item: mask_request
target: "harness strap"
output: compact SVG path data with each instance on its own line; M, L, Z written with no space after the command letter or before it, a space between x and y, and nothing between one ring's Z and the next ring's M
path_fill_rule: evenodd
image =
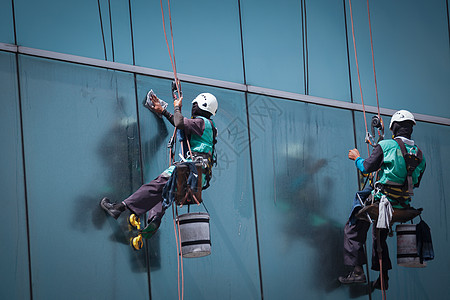
M405 160L407 172L407 176L403 186L403 192L411 196L415 193L413 193L413 188L412 175L417 166L420 164L423 159L423 155L421 150L417 147L417 152L416 154L410 153L407 152L406 147L404 144L403 140L399 138L397 138L393 139L397 142L401 150L403 156Z
M406 204L407 201L411 201L411 198L408 193L404 191L403 186L396 186L388 185L384 184L386 185L382 185L381 190L382 193L389 197L390 200L392 200L393 204L403 206L401 207L406 208L410 207L409 204Z
M193 152L193 156L196 157L202 157L205 162L205 160L207 161L206 168L205 168L203 173L205 174L205 186L201 189L206 190L210 185L210 181L212 177L212 167L216 165L217 165L217 158L215 149L215 145L217 142L217 130L213 123L211 119L207 119L211 123L213 134L213 142L212 149L211 153Z
M205 176L206 183L204 187L203 186L202 191L210 186L210 180L212 177L212 167L215 162L215 161L212 154L199 152L193 152L194 159L192 160L197 161L198 158L202 158L199 160L203 163L206 162L206 166L203 171L203 173Z

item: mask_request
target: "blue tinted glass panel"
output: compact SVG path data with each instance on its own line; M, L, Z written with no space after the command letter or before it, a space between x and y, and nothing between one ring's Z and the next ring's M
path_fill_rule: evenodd
M2 209L4 213L0 219L0 234L1 238L0 251L0 262L2 271L0 275L1 288L0 293L0 299L29 299L28 248L27 240L24 183L24 179L22 159L22 147L20 125L20 116L15 55L0 52L0 89L2 93L0 116L1 123L0 130L1 146L0 167L0 196L2 200Z
M350 95L347 52L345 25L345 19L343 2L331 0L316 0L312 1L305 1L306 5L308 62L308 87L310 95L346 101L350 101Z
M448 102L448 95L450 91L450 64L447 15L445 1L415 1L398 1L394 3L387 1L371 1L370 6L375 62L380 106L393 109L407 109L417 112L445 117L450 117L450 108ZM376 106L376 99L368 23L367 6L366 2L352 1L358 57L365 104ZM361 104L361 100L357 78L353 47L351 48L353 94L356 102ZM349 27L349 40L352 42L349 9L347 8Z
M11 1L2 1L0 4L0 41L1 43L5 43L14 44L14 32Z
M196 0L187 2L183 1L171 1L171 10L177 71L181 73L235 82L243 82L241 50L237 1L212 1ZM136 60L136 65L171 71L172 69L164 35L161 9L159 1L141 1L133 1L132 7ZM171 43L168 6L163 0L166 25L166 31L169 44L172 50Z
M52 0L38 1L26 1L20 0L15 2L16 20L18 44L29 47L95 58L104 59L104 49L102 39L101 25L97 1L91 1L85 0L64 2ZM108 17L104 8L107 3L101 1L102 9L102 18L106 21ZM102 23L105 31L109 28L106 23ZM108 30L104 37L108 38Z
M300 1L288 1L278 2L266 0L262 1L242 1L241 4L242 15L246 74L248 84L258 86L292 92L305 93L304 80L301 7Z
M339 289L332 284L344 270L342 255L343 235L343 227L349 215L357 185L354 164L347 159L348 149L353 148L353 137L351 115L349 111L328 108L297 102L250 95L249 105L256 197L264 295L268 299L294 299L301 293L304 298L348 299L348 289Z
M114 59L109 59L120 63L133 64L132 42L131 37L130 16L129 1L107 1L110 3L112 26L113 37L111 46L114 54ZM105 4L106 7L106 1Z
M104 195L115 201L122 200L141 184L134 85L133 75L21 56L20 63L23 103L25 152L26 152L32 274L34 297L42 299L58 298L63 294L69 299L92 298L148 298L147 270L144 251L134 252L128 244L130 233L126 218L121 218L117 221L108 216L99 208L99 201Z
M247 132L244 95L241 93L190 84L183 84L184 103L183 111L184 117L190 117L192 99L202 92L214 93L220 103L217 115L213 118L219 133L217 148L218 164L214 169L210 187L202 193L206 207L193 205L190 212L208 211L210 215L210 230L212 246L212 255L199 258L187 258L183 259L185 299L212 299L226 295L235 299L260 299L259 275L257 261L256 238L254 220ZM169 208L156 235L150 240L151 260L152 299L160 299L177 298L177 254L172 212ZM140 104L139 109L141 118L142 140L143 145L150 141L149 147L144 146L143 151L145 166L145 182L152 180L168 166L167 142L173 131L173 126L166 121L163 122ZM170 81L138 76L138 98L143 99L150 88L162 99L169 102L168 111L173 112L170 92ZM179 209L179 214L187 213L187 207Z

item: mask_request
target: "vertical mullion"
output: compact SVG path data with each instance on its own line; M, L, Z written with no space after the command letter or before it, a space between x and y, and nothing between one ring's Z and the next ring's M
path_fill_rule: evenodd
M259 240L258 221L256 203L255 181L253 164L252 149L251 139L250 120L249 114L248 95L248 89L246 76L245 65L244 45L243 36L242 20L241 5L240 0L238 0L239 19L240 29L241 48L241 52L243 72L243 78L244 84L247 88L244 94L245 98L246 113L247 123L247 128L249 148L250 162L250 168L252 188L253 204L255 223L256 246L257 248L257 256L259 272L260 290L262 300L264 299L263 289L262 270L261 264L260 245Z
M144 184L144 177L143 166L144 166L142 150L142 144L140 122L139 105L137 87L137 75L133 72L134 85L135 95L135 99L137 122L137 131L139 147L140 174L141 183ZM129 17L130 27L131 42L132 52L132 61L134 67L136 64L135 59L134 36L132 17L132 13L131 0L128 0ZM150 260L149 256L148 251L145 251L145 255L147 274L148 294L150 300L152 299L151 286L151 273ZM145 243L145 249L148 249L148 241L146 238ZM144 218L144 226L146 226L146 218ZM113 56L114 54L114 46L113 48Z
M19 106L19 117L20 127L21 141L22 161L23 177L24 189L25 211L25 219L27 240L28 268L29 290L31 300L33 299L32 279L31 252L30 226L29 221L28 194L27 186L26 165L23 124L22 100L21 89L19 58L19 52L15 52L16 69L17 87ZM12 12L14 35L14 42L16 46L18 44L15 14L15 9L14 0L12 0Z

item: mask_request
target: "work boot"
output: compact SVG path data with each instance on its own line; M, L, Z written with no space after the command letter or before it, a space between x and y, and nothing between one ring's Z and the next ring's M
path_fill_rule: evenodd
M379 276L376 281L372 282L372 292L374 289L378 289L381 290L381 280ZM388 290L389 284L388 285L389 278L387 274L384 274L383 276L384 290Z
M118 219L118 218L120 215L125 209L126 208L124 204L122 203L111 203L109 199L106 197L105 197L101 200L100 204L101 208L105 210L109 215L116 219Z
M355 271L351 271L347 276L341 276L337 279L343 284L361 283L365 283L366 281L366 277L364 273L356 273Z
M156 215L157 216L153 216L147 226L143 229L141 233L143 237L147 239L152 237L156 232L159 228L161 223L161 217Z

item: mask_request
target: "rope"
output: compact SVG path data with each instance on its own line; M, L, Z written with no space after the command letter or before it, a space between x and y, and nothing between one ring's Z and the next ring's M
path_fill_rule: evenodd
M162 0L160 0L161 11L162 15L163 29L166 43L174 75L175 82L177 89L178 97L181 97L179 85L179 81L177 75L175 56L174 43L172 25L172 23L170 5L170 0L167 1L168 3L169 20L170 24L171 41L172 47L172 52L171 52L166 32L165 23L164 12L163 7Z
M380 236L381 236L380 231L382 229L376 228L377 246L378 257L379 261L380 271L380 286L382 294L382 299L385 300L386 298L386 292L384 287L384 283L382 261L382 252Z
M354 30L354 25L352 9L351 0L349 0L349 5L351 20L352 33L354 49L356 65L358 78L358 82L360 91L362 105L366 132L368 133L368 128L367 124L365 107L364 103L361 83L360 76L359 67L357 55L355 35ZM369 0L367 0L368 19L369 25L370 36L372 59L374 75L375 87L378 115L381 121L378 94L376 75L375 66L373 46L372 30L371 29L370 15ZM379 258L380 272L380 282L382 294L382 299L386 299L386 292L384 287L384 283L382 263L382 254L380 242L380 231L381 230L377 229L377 250ZM367 144L368 155L370 155L370 151L369 144Z
M177 263L178 273L177 277L178 285L178 298L182 300L184 299L184 280L183 259L181 245L181 236L178 217L178 210L172 206L173 213L174 227L175 236L177 247ZM170 0L167 0L168 5L168 9L170 28L171 38L172 52L170 49L165 26L165 22L163 6L162 0L160 0L162 18L164 34L167 47L168 50L174 76L175 83L177 88L178 98L181 98L181 93L178 79L177 74L175 56L174 44L172 23L170 5ZM172 148L170 148L170 160L169 165L172 165ZM173 137L171 138L176 138L176 132L177 128L175 126ZM180 270L181 272L181 296L180 293ZM176 218L175 215L174 210L176 210Z
M175 126L174 131L172 137L170 140L171 146L170 144L169 157L169 167L172 166L174 154L173 152L173 148L175 144L175 142L177 129Z
M356 44L354 29L354 24L353 20L352 7L351 0L349 0L349 5L351 20L352 33L354 50L355 56L355 60L356 64L358 81L361 98L363 109L364 120L366 132L368 132L368 128L367 124L365 107L363 97L361 82L360 77L359 67L357 55ZM367 145L368 155L370 155L370 149L368 143Z
M183 260L183 256L181 242L181 236L179 220L178 215L178 208L176 208L177 220L178 235L179 239L178 238L179 246L179 253L181 270L181 299L183 300L184 298L184 277Z
M374 55L373 44L372 33L371 26L370 11L369 4L369 0L367 0L368 19L370 36L371 48L372 58L374 77L374 81L376 97L377 105L378 117L381 119L380 113L379 102L377 85L377 81L375 67Z
M377 106L378 117L381 121L379 103L376 74L375 67L374 55L372 34L371 25L370 13L369 0L367 0L367 4L368 18L370 36L371 48L372 60L374 76L374 80L376 96ZM386 293L385 289L384 284L382 261L382 253L381 249L377 249L379 251L379 255L380 277L380 282L382 294L382 299L386 299ZM378 245L377 246L381 248L380 243L381 243L379 239L380 235L378 234ZM379 229L377 229L379 233ZM382 126L384 126L383 123Z
M178 211L176 209L176 215L174 206L172 206L173 220L175 237L176 241L177 259L177 274L178 281L177 279L178 287L178 299L182 299L183 295L181 298L180 295L180 262L181 244L181 236L178 235L177 228L177 224L179 229L178 215ZM181 272L182 270L182 262L181 264ZM183 282L183 286L184 288L184 284ZM181 258L182 260L182 255Z

